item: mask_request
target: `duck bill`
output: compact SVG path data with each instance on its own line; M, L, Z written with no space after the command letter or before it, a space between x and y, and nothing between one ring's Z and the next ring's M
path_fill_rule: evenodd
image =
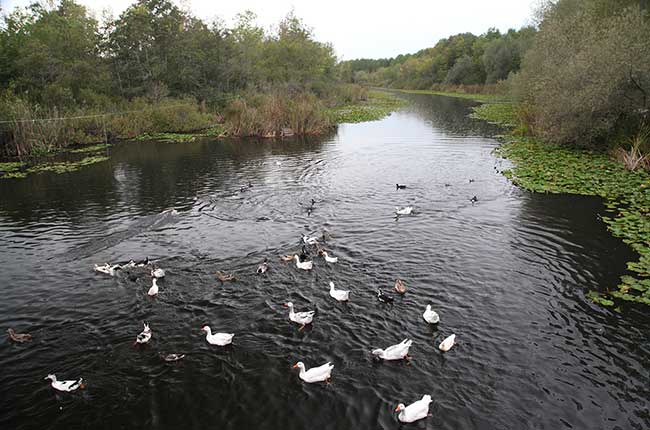
M283 307L288 308L288 306L286 303L282 305Z
M295 364L291 367L294 368L298 368L299 367L298 364Z
M394 412L399 412L400 411L400 407L398 405L394 410Z

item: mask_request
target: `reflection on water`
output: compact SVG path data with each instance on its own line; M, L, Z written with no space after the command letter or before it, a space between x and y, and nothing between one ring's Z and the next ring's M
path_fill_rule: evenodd
M111 148L111 160L65 175L42 174L22 180L0 182L1 327L32 332L36 340L23 346L0 341L0 429L86 428L175 428L286 429L397 428L394 405L432 394L432 417L413 428L459 429L566 428L648 429L649 320L638 313L615 315L589 304L583 292L614 285L632 256L628 248L609 235L597 216L603 209L598 199L530 194L516 189L495 171L493 127L466 117L471 101L414 95L412 106L379 122L341 126L335 136L305 141L200 142L191 144L125 143ZM328 231L326 246L340 261L332 266L316 258L314 271L307 274L277 257L298 249L301 233ZM154 300L145 295L151 283L145 269L132 269L113 278L93 273L92 264L145 258L155 258L168 274ZM331 361L335 364L331 386L304 385L290 366L301 359L309 367ZM411 363L375 363L369 350L397 343L407 336L414 340ZM88 385L85 391L59 396L42 380L49 372L66 379L83 376ZM317 309L314 326L299 332L281 305L290 299L298 309ZM207 323L215 330L236 332L233 346L222 349L206 344L199 327ZM391 306L378 303L375 288L390 288L398 276L406 281L409 291ZM135 349L132 342L146 319L154 333L151 345ZM335 303L328 295L328 281L352 292L349 304ZM429 302L441 316L439 327L427 327L420 316ZM436 344L453 332L459 343L443 356ZM217 269L238 274L238 282L221 285L213 274ZM414 205L416 215L394 220L394 206ZM187 353L180 363L165 363L159 353ZM265 256L271 260L269 273L260 277L253 272ZM172 207L179 210L171 222L159 213ZM313 198L318 202L309 217L305 205ZM409 184L407 190L394 190L397 182Z

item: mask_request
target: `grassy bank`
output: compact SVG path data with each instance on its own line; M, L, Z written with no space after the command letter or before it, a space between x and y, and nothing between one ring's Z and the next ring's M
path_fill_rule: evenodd
M620 284L606 291L590 292L588 296L594 302L607 306L616 306L623 302L632 302L650 305L650 173L644 170L631 171L608 154L563 146L548 145L531 138L518 137L514 134L497 150L497 154L514 162L514 168L503 172L516 185L531 192L589 195L602 197L608 210L608 215L602 218L613 235L620 238L639 254L639 260L627 263L630 274L622 277ZM510 127L517 126L516 105L510 104L481 105L474 109L473 117Z
M87 165L106 160L108 143L98 143L106 138L110 140L157 141L179 144L193 142L201 138L235 137L248 137L277 138L295 135L315 135L326 133L338 124L379 120L405 104L403 100L385 92L371 91L359 86L344 85L335 89L323 99L316 98L313 94L299 94L291 96L280 93L252 94L236 98L224 108L223 115L205 112L201 106L192 100L168 100L155 105L139 100L121 108L128 113L116 113L103 116L86 112L80 119L42 122L14 122L11 133L5 135L17 149L17 153L25 156L0 164L0 178L10 179L23 178L30 174L43 172L66 173ZM14 118L37 117L45 112L31 111L22 105L14 114ZM51 157L62 153L75 154L72 161L52 162Z
M421 94L436 95L452 97L459 98L468 99L480 102L496 102L501 101L507 98L504 96L492 94L474 93L470 93L450 91L421 90L415 90L395 89L394 91L410 94Z

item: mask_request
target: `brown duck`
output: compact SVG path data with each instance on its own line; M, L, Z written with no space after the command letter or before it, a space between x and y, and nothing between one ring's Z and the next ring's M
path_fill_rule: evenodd
M218 270L215 274L220 281L222 282L235 281L236 279L235 275L231 274L227 274L223 272L219 271Z
M32 338L31 334L25 333L26 334L21 334L17 333L11 328L10 327L7 331L9 336L12 341L19 343L21 343L32 340Z
M395 281L395 285L394 287L395 291L399 293L400 294L405 294L406 290L406 286L404 282L402 280L398 279Z

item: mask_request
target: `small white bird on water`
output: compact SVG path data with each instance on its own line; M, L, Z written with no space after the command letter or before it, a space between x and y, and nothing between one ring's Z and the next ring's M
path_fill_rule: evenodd
M334 366L330 361L318 367L311 368L307 371L303 362L298 362L292 367L300 369L299 377L304 381L308 383L325 382L329 383L331 377L331 373Z
M411 215L414 207L408 206L403 208L397 207L395 208L397 216L398 215Z
M424 320L430 324L436 324L440 321L440 317L439 316L436 312L432 310L431 305L427 305L426 309L423 314L423 316Z
M144 344L149 342L152 336L152 332L148 324L145 321L143 331L137 335L136 339L135 344Z
M158 294L159 290L159 288L157 284L157 278L153 277L155 278L152 278L152 285L148 291L147 294L150 296L154 296Z
M431 396L429 395L424 395L421 399L407 406L401 403L396 407L395 412L400 412L398 416L399 421L406 423L411 423L418 420L425 418L429 415L429 405L432 401Z
M324 251L320 251L320 253L324 258L326 262L331 263L337 263L338 261L338 257L334 257L329 255L328 252L323 250Z
M442 352L446 352L448 351L454 346L455 342L456 335L452 334L441 342L439 346L439 348Z
M69 392L77 390L79 388L84 388L83 383L83 377L78 380L71 380L59 381L54 374L50 374L43 379L47 380L51 380L51 386L55 389L59 391Z
M310 237L306 235L303 235L302 238L303 243L307 245L314 245L318 243L318 238L316 237Z
M151 276L154 278L161 278L165 277L165 271L161 268L153 266L155 267L151 269Z
M105 263L105 264L100 266L96 264L94 266L94 271L102 273L107 274L111 276L114 276L117 270L121 270L122 268L119 264L111 265L109 263Z
M309 260L310 261L300 261L300 256L295 254L294 259L296 262L296 267L303 270L312 270L313 268L313 261Z
M204 326L200 329L206 332L206 340L210 345L225 346L231 344L234 334L230 333L212 333L210 326Z
M349 300L349 297L350 291L346 290L339 290L335 289L335 287L334 283L330 281L329 286L330 286L329 295L335 299L340 302Z
M390 361L391 360L399 360L404 359L409 360L410 358L408 354L410 346L412 345L412 340L404 339L401 343L394 345L390 346L384 350L385 349L376 349L372 350L372 354L381 359Z
M315 311L294 312L294 307L292 302L288 302L283 306L289 308L289 318L291 321L301 325L300 330L304 329L305 325L312 323Z

